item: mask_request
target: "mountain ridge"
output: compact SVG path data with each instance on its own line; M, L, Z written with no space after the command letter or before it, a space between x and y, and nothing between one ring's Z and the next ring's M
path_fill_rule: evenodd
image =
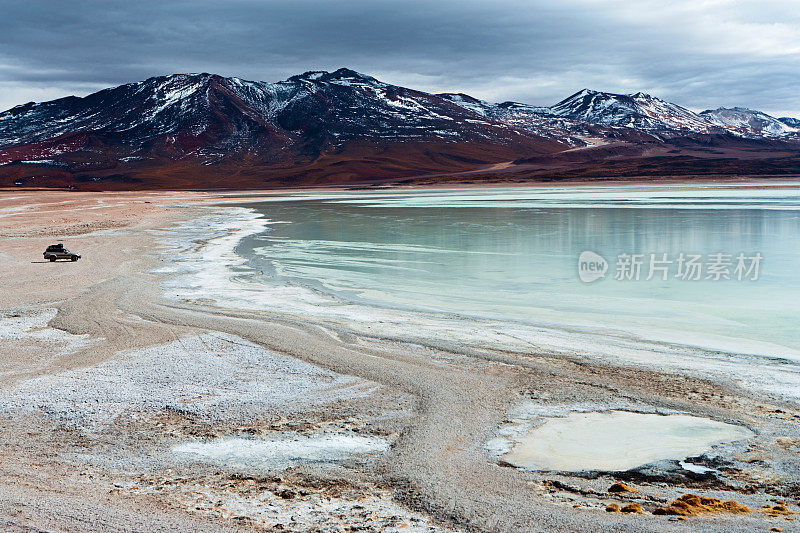
M692 142L735 143L734 138L770 145L800 142L800 131L783 120L746 108L719 108L698 113L642 92L626 95L583 89L549 107L513 102L490 103L463 93L430 93L390 84L345 67L332 71L308 71L271 84L208 73L172 74L107 88L83 97L70 96L46 102L22 104L0 113L0 186L47 183L86 187L88 183L106 183L117 187L147 182L141 175L189 174L202 167L215 167L221 174L246 175L248 187L264 180L292 182L349 182L430 173L465 170L509 160L532 158L600 145L658 146L685 138Z

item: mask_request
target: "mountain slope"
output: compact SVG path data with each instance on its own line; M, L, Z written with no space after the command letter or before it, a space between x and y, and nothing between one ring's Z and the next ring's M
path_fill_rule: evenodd
M520 143L536 151L535 145L544 139L537 132L490 120L440 97L384 83L346 68L331 72L308 72L274 84L203 74L162 76L98 92L83 98L70 97L50 102L18 106L0 115L0 164L17 159L49 157L93 149L92 145L102 145L106 151L112 146L117 158L180 158L195 156L210 165L224 158L251 156L263 161L288 160L300 156L315 158L324 150L334 148L350 141L397 142L427 139L506 146ZM542 146L545 150L558 148L547 139Z
M0 113L0 185L63 186L106 188L155 187L248 187L318 183L354 183L451 172L470 172L516 161L551 160L557 153L564 162L583 158L628 157L660 150L675 154L691 145L692 157L711 146L736 146L735 150L791 150L800 137L797 129L763 113L735 108L698 113L642 93L626 95L583 90L549 108L514 102L491 103L460 93L432 94L386 83L343 67L333 72L310 71L273 84L203 73L161 76L100 91L90 95L22 105ZM737 139L752 139L745 149ZM573 151L584 148L591 149L578 157Z
M474 112L488 119L498 121L533 132L543 136L552 138L573 146L582 146L586 144L583 138L592 136L613 138L626 137L635 137L635 131L622 132L613 130L601 124L594 123L580 119L575 119L555 114L552 108L507 101L502 103L492 103L477 99L462 93L441 93L436 95L449 100L455 104Z
M435 95L388 84L346 68L332 72L310 71L277 83L256 82L207 74L162 76L101 91L82 98L70 97L49 102L19 106L0 114L0 166L2 182L30 185L45 182L42 167L31 171L30 164L49 165L48 175L58 175L57 183L118 181L124 184L143 184L160 176L158 182L184 181L186 173L201 176L205 185L212 175L216 187L228 185L219 175L230 176L230 186L252 186L267 182L350 181L467 168L510 160L522 153L533 154L559 151L569 146L561 139L487 117ZM213 167L209 172L197 167Z
M789 117L780 117L778 120L784 124L792 128L795 128L800 129L800 119Z
M631 128L648 132L700 133L704 134L723 133L724 129L702 116L682 107L640 92L630 95L609 93L583 89L551 107L553 114L579 120L612 126Z
M777 119L762 112L741 107L727 108L722 107L717 109L704 111L700 113L713 122L727 129L744 137L777 137L797 133L799 129L791 127Z

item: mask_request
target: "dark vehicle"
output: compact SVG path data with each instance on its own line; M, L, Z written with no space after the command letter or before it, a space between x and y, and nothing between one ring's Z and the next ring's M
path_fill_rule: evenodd
M45 259L53 262L59 259L68 259L72 261L77 261L81 256L80 254L72 252L62 246L64 245L60 243L58 244L48 246L43 255Z

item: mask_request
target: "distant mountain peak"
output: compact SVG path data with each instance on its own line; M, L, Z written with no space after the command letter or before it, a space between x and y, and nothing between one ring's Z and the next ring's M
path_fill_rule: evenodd
M356 71L345 67L340 68L327 74L332 78L338 79L345 78L350 78L370 80L376 80L373 77Z
M553 114L587 122L601 124L614 127L625 127L648 132L661 132L688 131L696 133L712 133L721 129L705 118L689 110L642 92L631 94L620 94L584 89L552 106Z
M564 99L563 101L579 99L583 99L588 97L592 97L601 93L598 91L586 88L583 88Z
M754 110L750 108L738 106L732 107L719 107L715 109L711 109L702 111L701 114L706 113L722 112L727 111L731 112L752 113L761 113L760 111Z
M356 71L345 67L343 67L331 72L322 70L308 71L302 74L290 77L287 81L294 82L300 81L315 82L323 82L342 84L381 86L385 85L384 83L371 76Z
M732 132L746 137L781 136L798 132L797 127L769 115L763 112L743 107L720 107L716 109L703 111L699 114L716 124L723 127Z

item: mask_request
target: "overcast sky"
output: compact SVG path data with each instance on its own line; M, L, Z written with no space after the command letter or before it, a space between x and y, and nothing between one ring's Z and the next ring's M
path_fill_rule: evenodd
M84 1L0 0L0 110L29 101L42 101L72 94L83 95L106 87L168 73L209 72L274 82L307 70L332 70L344 65L387 82L433 92L456 91L493 101L513 100L548 106L584 87L615 92L644 91L696 110L722 106L747 106L779 116L800 116L800 3L796 0L555 0L551 1L493 0L262 0L172 1L168 0Z

